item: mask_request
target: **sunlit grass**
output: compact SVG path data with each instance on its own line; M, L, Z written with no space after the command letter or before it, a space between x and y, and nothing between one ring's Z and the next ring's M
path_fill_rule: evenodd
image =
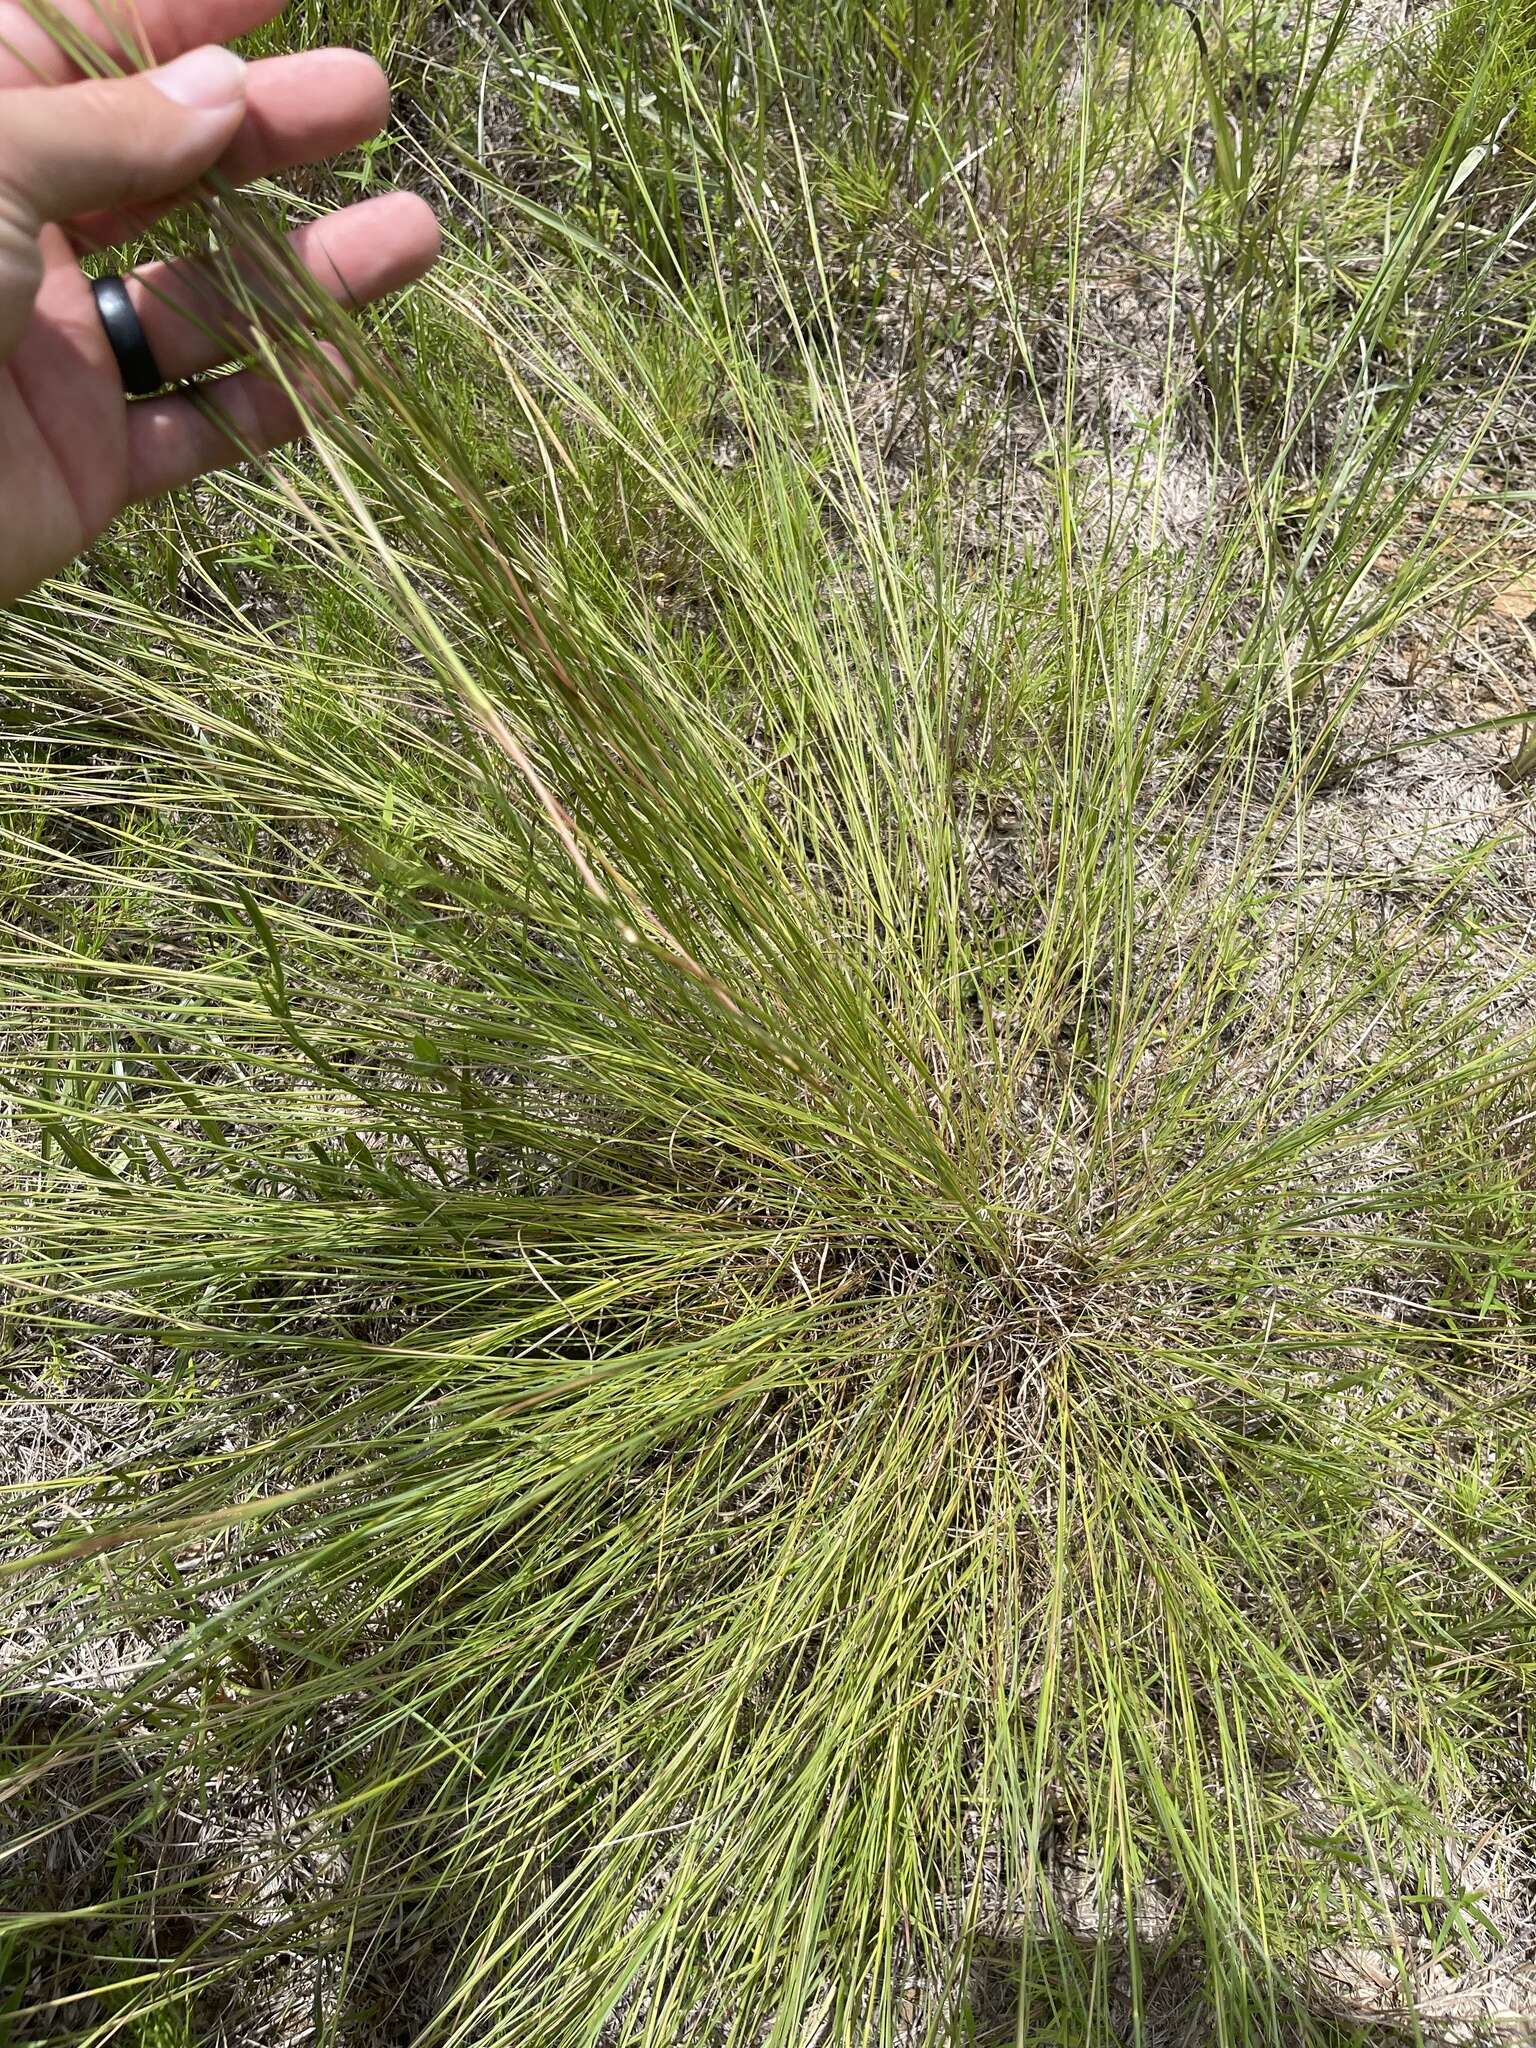
M476 49L500 91L527 87L527 153L469 173L450 259L395 332L410 364L376 367L337 318L366 401L312 462L232 483L144 563L127 544L5 620L0 661L11 747L4 853L9 1342L40 1414L109 1411L85 1469L12 1489L9 1969L18 2042L228 2038L535 2043L1073 2042L1131 2038L1172 1984L1200 2041L1341 2041L1322 1962L1353 1941L1411 1988L1410 1938L1465 1968L1490 1937L1454 1869L1460 1823L1519 1775L1532 1675L1528 941L1479 891L1480 854L1424 858L1390 890L1315 853L1314 814L1349 768L1354 695L1373 653L1468 569L1441 529L1523 350L1521 227L1461 232L1454 128L1403 173L1338 170L1380 243L1356 294L1313 348L1255 317L1318 204L1309 129L1349 48L1302 22L1293 93L1223 167L1206 112L1226 79L1173 12L922 26L923 44L841 10L710 33L668 11L540 19ZM1161 407L1108 476L1093 467L1096 237L1159 189L1163 256L1207 298L1201 350L1160 301ZM857 290L879 257L901 312L900 445L867 424L883 329ZM1192 445L1226 476L1193 540L1167 537L1158 507ZM960 170L991 94L1031 109L986 179ZM234 219L233 246L273 267L260 223ZM1510 339L1466 379L1493 306Z

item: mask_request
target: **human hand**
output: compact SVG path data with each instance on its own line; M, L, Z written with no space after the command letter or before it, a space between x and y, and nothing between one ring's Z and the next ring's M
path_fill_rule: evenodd
M210 168L241 182L337 153L378 132L387 119L390 89L378 65L359 52L325 49L245 64L219 44L273 16L279 0L60 0L58 11L114 56L113 27L153 54L161 69L124 78L83 80L20 0L0 0L0 603L14 598L72 560L127 506L178 487L253 450L275 447L303 430L292 397L250 368L219 379L203 405L178 392L127 402L121 372L78 256L129 239L180 202ZM331 296L363 304L407 284L428 270L438 251L438 224L424 200L397 194L362 202L299 230L293 240L304 265ZM233 320L205 266L153 264L124 280L147 342L168 383L183 384L220 368L240 353Z

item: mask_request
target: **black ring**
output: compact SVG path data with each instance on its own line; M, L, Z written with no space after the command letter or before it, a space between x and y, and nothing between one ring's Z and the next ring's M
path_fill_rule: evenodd
M121 277L113 275L94 280L92 288L96 306L119 369L125 392L131 398L145 397L161 391L167 381L160 369L134 306Z

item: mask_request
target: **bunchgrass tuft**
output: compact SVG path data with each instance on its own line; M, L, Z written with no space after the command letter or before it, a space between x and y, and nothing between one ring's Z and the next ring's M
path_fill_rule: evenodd
M1376 662L1467 590L1481 559L1458 520L1524 378L1530 284L1520 201L1471 207L1466 128L1341 156L1336 127L1373 62L1345 14L1197 36L1178 9L799 10L705 22L661 3L574 11L553 0L518 25L472 24L480 126L429 151L459 210L450 256L377 352L341 314L308 309L361 388L340 414L264 210L221 199L217 223L271 361L322 414L319 454L229 481L135 562L125 542L4 620L5 1245L19 1456L4 1586L8 1821L0 1957L15 2041L759 2044L1349 2041L1386 2013L1414 2032L1424 1969L1470 1973L1507 1938L1466 1845L1529 1814L1533 1059L1526 915L1496 888L1497 835L1375 863L1340 856L1334 810L1371 750L1361 705ZM1102 270L1136 249L1155 276L1136 360L1105 353ZM1335 199L1329 303L1311 252Z

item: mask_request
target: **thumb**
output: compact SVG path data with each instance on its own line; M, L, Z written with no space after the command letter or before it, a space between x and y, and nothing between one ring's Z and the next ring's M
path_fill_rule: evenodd
M0 361L9 355L24 332L43 269L37 236L45 223L66 221L79 214L132 208L170 197L212 167L240 127L245 107L245 64L232 51L210 44L154 71L66 86L0 92Z

